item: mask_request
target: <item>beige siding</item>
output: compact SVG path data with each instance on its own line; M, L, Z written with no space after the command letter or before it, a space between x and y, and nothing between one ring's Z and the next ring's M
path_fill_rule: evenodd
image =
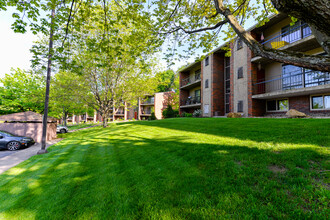
M203 81L201 82L203 90L202 95L202 105L201 109L203 110L203 117L209 117L211 116L210 112L212 88L211 87L212 82L211 84L212 69L213 55L209 55L209 65L207 66L205 66L205 58L202 63L203 67ZM205 113L204 108L205 105L209 105L209 109L208 113ZM205 82L208 78L209 84L209 88L205 88Z
M248 79L247 74L247 46L243 43L243 48L239 50L237 50L237 41L235 41L234 49L233 53L234 57L234 65L233 63L234 71L234 98L233 102L234 112L238 111L237 107L238 101L243 101L243 116L246 117L248 116L248 90L247 83ZM240 67L243 67L243 78L238 79L237 76L237 72Z

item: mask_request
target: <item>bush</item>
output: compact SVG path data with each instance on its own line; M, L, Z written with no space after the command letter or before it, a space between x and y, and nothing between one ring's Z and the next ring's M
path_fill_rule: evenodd
M149 120L156 120L155 114L156 113L152 112L150 117Z
M182 112L182 117L192 117L194 115L192 113L188 113L184 112L183 114Z
M202 115L202 110L200 109L196 109L193 113L193 115L192 113L193 117L201 117Z
M173 110L171 105L168 105L166 109L164 109L162 113L164 119L165 118L172 118L177 117L178 113L179 114L178 110Z

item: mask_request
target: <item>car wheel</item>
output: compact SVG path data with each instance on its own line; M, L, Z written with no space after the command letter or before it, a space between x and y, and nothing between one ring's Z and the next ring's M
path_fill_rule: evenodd
M65 129L61 129L60 132L61 133L66 133L66 130Z
M20 147L20 143L16 141L11 141L13 142L9 142L7 145L7 149L11 151L14 151L19 149Z

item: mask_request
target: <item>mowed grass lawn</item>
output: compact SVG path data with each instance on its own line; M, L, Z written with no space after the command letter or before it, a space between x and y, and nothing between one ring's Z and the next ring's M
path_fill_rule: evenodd
M329 219L330 206L329 171L330 119L263 119L189 118L179 118L157 121L148 121L112 124L106 129L98 127L64 135L65 139L50 148L48 154L35 156L0 175L0 219L226 219L230 218L243 219L289 218L294 219L308 218L317 219Z

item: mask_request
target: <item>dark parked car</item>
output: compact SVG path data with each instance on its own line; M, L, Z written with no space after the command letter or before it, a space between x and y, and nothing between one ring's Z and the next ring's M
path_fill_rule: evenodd
M8 132L2 131L0 131L0 149L7 149L12 151L17 150L21 148L28 147L34 144L35 142L32 138L28 137L24 137L15 135Z

